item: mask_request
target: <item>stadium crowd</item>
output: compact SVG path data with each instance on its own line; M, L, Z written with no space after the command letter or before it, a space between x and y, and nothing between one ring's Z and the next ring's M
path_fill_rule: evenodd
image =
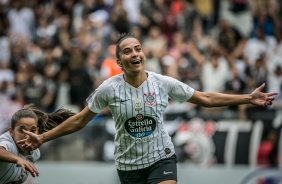
M147 56L147 70L171 76L180 80L198 90L223 92L237 94L250 92L261 84L266 83L265 91L274 91L279 93L273 105L269 108L257 108L242 105L237 107L213 108L208 109L187 104L181 105L171 103L171 108L166 109L168 114L185 112L191 115L199 114L203 117L223 117L225 112L229 112L229 117L245 120L250 118L250 113L267 116L268 112L280 112L282 108L282 30L281 24L282 12L282 3L277 0L0 0L0 133L4 132L8 125L12 114L26 104L33 104L40 109L47 112L51 112L62 106L79 110L85 106L85 98L104 80L118 73L122 72L115 62L115 45L118 33L131 32L141 41ZM105 110L104 114L109 116L109 112Z

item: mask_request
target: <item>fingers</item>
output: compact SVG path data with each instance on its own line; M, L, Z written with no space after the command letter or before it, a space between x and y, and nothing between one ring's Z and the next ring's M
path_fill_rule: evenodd
M26 142L26 143L23 144L22 147L23 148L29 151L32 151L36 149L34 145L31 143Z
M21 167L22 167L22 172L26 173L27 171L34 177L39 176L39 173L35 166L30 162L26 161L27 162L22 163L16 166Z
M262 85L257 88L261 91L265 86L265 83L262 84Z
M20 140L16 142L17 144L22 143L24 143L29 139L27 138Z
M267 93L267 96L274 96L279 94L276 92L270 92L272 93Z
M29 163L28 165L27 163L26 170L28 170L33 177L39 176L39 173L35 166L31 163Z
M27 135L32 135L33 133L29 131L23 129L24 133L29 134Z

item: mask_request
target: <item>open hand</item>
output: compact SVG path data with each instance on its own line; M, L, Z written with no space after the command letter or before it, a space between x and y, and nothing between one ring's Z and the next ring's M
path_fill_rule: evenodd
M39 176L39 172L38 171L34 165L34 164L21 158L20 157L17 161L17 167L22 167L23 172L27 173L26 172L28 171L33 177L38 176Z
M43 141L41 141L43 137L43 136L41 133L40 135L24 130L23 131L28 135L27 138L17 141L17 145L19 143L23 143L22 146L24 149L32 151L32 150L36 150L35 149L40 147L43 143Z
M274 92L266 93L261 92L261 90L265 87L265 83L263 83L263 84L254 90L251 94L252 99L251 99L250 103L254 105L261 106L267 106L272 105L273 99L274 101L274 96L278 94L279 93Z

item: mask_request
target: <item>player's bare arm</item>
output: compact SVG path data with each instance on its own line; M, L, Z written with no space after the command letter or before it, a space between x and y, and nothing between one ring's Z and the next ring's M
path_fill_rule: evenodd
M217 107L235 105L248 104L252 104L258 106L266 106L271 105L274 99L274 96L279 94L275 92L267 93L260 92L264 88L265 84L262 84L261 86L257 88L250 94L234 95L221 93L211 92L205 92L195 91L189 102L200 105L206 107Z
M39 176L38 170L36 168L32 163L23 159L8 151L5 148L1 147L0 148L0 160L1 162L5 162L14 163L18 165L16 166L22 167L23 172L27 172L26 171L30 172L33 177L38 176Z
M62 136L67 135L80 130L85 127L90 120L96 116L96 114L90 111L88 107L85 107L81 112L69 118L61 124L53 129L42 134L35 134L31 132L27 131L23 131L30 136L28 136L28 138L18 141L17 143L24 143L22 148L33 150L39 147L44 143Z

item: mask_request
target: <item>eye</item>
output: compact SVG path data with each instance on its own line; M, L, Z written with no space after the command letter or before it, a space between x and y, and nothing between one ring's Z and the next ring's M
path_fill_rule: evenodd
M125 51L124 54L129 54L130 52L129 51Z
M142 51L142 49L143 48L140 47L136 48L136 51Z

